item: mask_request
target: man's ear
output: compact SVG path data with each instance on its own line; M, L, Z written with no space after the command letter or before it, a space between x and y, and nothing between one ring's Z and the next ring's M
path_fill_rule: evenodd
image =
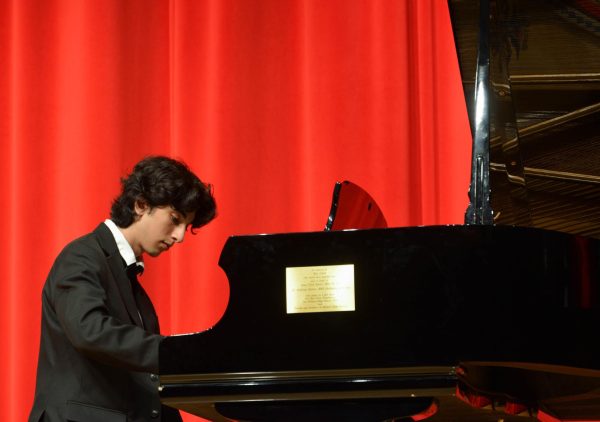
M141 198L137 199L134 204L134 210L137 217L139 217L145 213L149 208L149 206L145 200Z

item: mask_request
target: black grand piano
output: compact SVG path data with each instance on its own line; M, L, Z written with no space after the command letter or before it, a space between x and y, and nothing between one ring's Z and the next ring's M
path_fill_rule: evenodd
M160 392L163 403L212 420L283 421L517 421L600 421L600 73L600 3L596 0L449 0L473 136L473 158L470 203L463 226L383 228L385 220L374 218L376 229L336 230L332 215L324 232L230 237L219 260L230 281L230 303L221 321L207 332L166 338L160 346ZM335 199L331 210L343 215L345 205ZM368 210L375 209L367 196Z

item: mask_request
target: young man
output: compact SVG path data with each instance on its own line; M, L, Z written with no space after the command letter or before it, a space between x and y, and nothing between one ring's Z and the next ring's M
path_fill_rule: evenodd
M70 243L59 255L51 269L42 292L42 328L35 398L28 422L49 421L113 422L182 421L178 411L161 405L158 394L158 349L163 336L159 334L158 321L151 301L137 281L136 275L143 267L142 255L157 256L183 240L187 229L199 228L214 219L216 208L210 186L205 184L182 163L166 157L149 157L138 163L130 174L122 180L122 191L111 207L111 219L102 223L91 233Z

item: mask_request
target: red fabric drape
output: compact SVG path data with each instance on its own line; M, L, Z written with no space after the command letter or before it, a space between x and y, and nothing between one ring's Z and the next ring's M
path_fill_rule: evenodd
M40 291L53 259L67 241L89 231L107 216L111 200L119 190L119 177L146 154L167 154L183 159L204 179L214 184L219 207L218 219L166 255L148 262L142 281L155 301L164 334L198 331L214 325L227 307L228 284L216 261L227 235L238 234L321 230L325 224L334 181L348 179L364 187L377 200L391 226L461 223L467 197L470 138L447 7L445 0L169 0L5 0L0 3L0 132L2 161L1 176L0 332L4 338L0 352L0 406L5 420L25 421L33 395L39 335Z

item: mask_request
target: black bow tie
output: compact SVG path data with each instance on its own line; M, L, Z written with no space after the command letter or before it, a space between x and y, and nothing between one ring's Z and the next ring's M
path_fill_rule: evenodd
M126 272L129 278L136 278L139 274L143 273L144 268L136 263L135 263L128 265L126 268Z

